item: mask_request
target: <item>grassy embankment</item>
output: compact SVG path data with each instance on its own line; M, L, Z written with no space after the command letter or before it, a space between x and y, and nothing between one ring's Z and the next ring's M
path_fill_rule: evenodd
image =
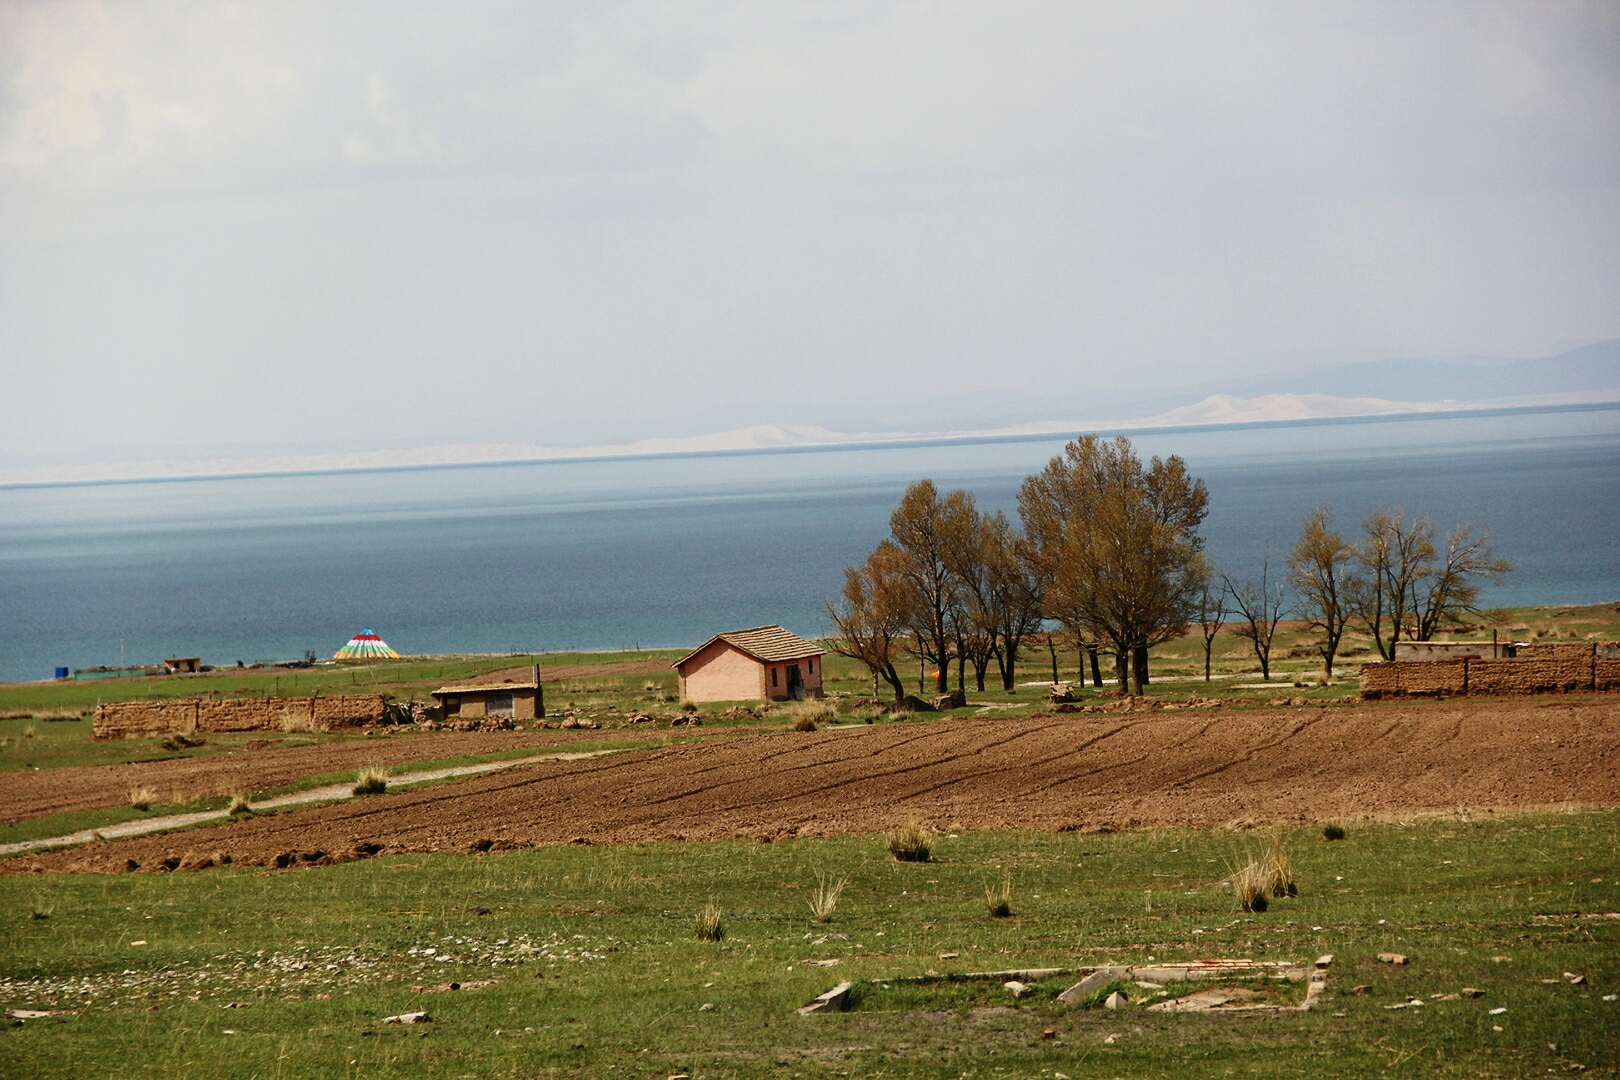
M1620 811L1579 812L1357 826L1333 844L1314 831L1286 834L1301 894L1245 916L1220 882L1265 841L1257 835L1170 829L1113 835L988 833L936 838L933 862L897 864L878 838L554 848L486 855L414 855L287 873L228 868L163 875L0 877L0 1005L72 1012L3 1029L5 1074L21 1076L645 1076L742 1077L891 1076L1451 1076L1616 1075L1620 978L1620 919L1577 918L1620 908ZM897 984L898 976L1223 957L1306 961L1334 953L1328 992L1314 1012L1266 1017L1171 1015L1140 1008L1163 997L1147 988L1125 1012L1064 1008L1053 999L1072 979L1046 978L1021 1002L994 981ZM858 984L850 1012L803 1018L793 1010L844 978ZM807 902L819 878L848 879L830 923L815 921ZM724 911L720 942L697 941L693 921L710 898ZM1011 877L1011 917L990 917L984 892ZM433 1023L384 1026L384 1016L426 1009ZM434 993L411 989L487 981L494 985ZM1467 986L1485 991L1479 999L1438 1000ZM1384 950L1407 954L1405 967L1377 962Z

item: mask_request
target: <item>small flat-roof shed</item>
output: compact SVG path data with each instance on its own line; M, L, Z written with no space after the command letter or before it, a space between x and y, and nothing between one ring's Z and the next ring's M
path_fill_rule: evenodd
M760 701L797 700L822 697L822 649L776 624L718 634L673 665L679 675L680 698L683 702Z
M527 667L492 673L480 679L446 685L430 693L435 705L443 708L446 717L509 717L515 719L535 719L545 717L539 664Z

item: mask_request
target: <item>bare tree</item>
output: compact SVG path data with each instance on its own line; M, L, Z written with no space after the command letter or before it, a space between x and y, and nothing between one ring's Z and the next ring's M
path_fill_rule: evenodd
M845 569L845 584L839 602L825 601L826 614L839 635L832 644L833 651L861 662L872 673L874 697L880 676L891 687L897 701L905 697L905 686L896 666L911 619L909 610L910 594L901 571L902 553L886 540L870 555L862 566Z
M1435 529L1431 520L1413 517L1409 520L1402 508L1374 511L1363 520L1364 539L1357 549L1357 559L1370 575L1370 579L1349 589L1355 612L1361 617L1383 660L1393 660L1396 645L1415 607L1418 583L1431 572L1435 553L1433 541ZM1386 644L1385 627L1389 630Z
M1415 637L1421 641L1430 640L1448 618L1454 619L1463 612L1474 610L1482 579L1499 584L1514 567L1509 560L1494 557L1486 532L1475 537L1470 526L1459 522L1447 537L1444 561L1429 568L1413 606L1416 618Z
M974 509L966 492L956 491L942 499L931 479L911 484L890 519L893 544L901 552L900 571L912 594L909 606L913 646L921 662L933 664L937 693L948 690L949 667L955 651L960 602L959 581L947 562L950 552L966 543L962 538L971 531Z
M974 664L978 690L984 691L984 678L990 658L997 662L1005 691L1014 692L1017 659L1026 639L1040 628L1041 584L1027 558L1026 545L1013 531L1004 513L985 515L976 513L964 548L950 552L948 561L959 582L962 606L973 632L963 636L959 648L967 651Z
M1212 651L1214 640L1225 625L1227 617L1231 613L1226 606L1227 590L1223 587L1213 587L1212 573L1207 573L1199 595L1196 618L1202 632L1205 674L1205 682L1211 681Z
M1356 557L1356 549L1331 529L1332 515L1326 507L1312 509L1305 515L1299 540L1288 556L1288 583L1300 597L1300 610L1312 628L1320 631L1324 637L1317 647L1324 661L1326 678L1332 678L1335 657L1352 615L1352 600L1366 591L1350 568Z
M1019 495L1020 512L1038 574L1049 583L1045 613L1077 633L1110 643L1115 653L1121 691L1140 693L1144 666L1130 662L1137 652L1186 632L1207 574L1198 529L1207 513L1208 495L1203 482L1191 477L1180 457L1154 458L1146 469L1126 438L1105 442L1089 434L1074 441L1040 473L1026 479Z
M1284 597L1282 585L1269 583L1269 556L1263 561L1261 578L1235 582L1222 575L1226 588L1242 621L1236 624L1232 632L1236 636L1249 639L1260 665L1263 680L1269 681L1269 663L1273 639L1282 614Z

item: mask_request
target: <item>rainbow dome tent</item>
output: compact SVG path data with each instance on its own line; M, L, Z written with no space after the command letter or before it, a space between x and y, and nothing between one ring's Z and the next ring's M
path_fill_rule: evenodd
M335 659L399 658L399 654L369 628L366 628L352 638L334 655Z

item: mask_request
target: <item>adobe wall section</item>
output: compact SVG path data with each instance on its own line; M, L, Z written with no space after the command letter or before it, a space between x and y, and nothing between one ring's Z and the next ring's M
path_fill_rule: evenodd
M686 661L680 672L680 698L684 702L762 701L766 696L763 667L759 662L723 640L712 642L704 651Z
M320 731L382 724L385 720L385 703L382 695L343 695L327 697L244 699L234 700L178 699L108 703L97 706L93 727L95 739L107 739L201 732L290 731L305 730Z
M1417 695L1478 696L1505 696L1580 691L1620 689L1620 657L1614 643L1523 645L1512 659L1464 659L1445 661L1405 661L1365 664L1360 671L1360 688L1363 699Z

